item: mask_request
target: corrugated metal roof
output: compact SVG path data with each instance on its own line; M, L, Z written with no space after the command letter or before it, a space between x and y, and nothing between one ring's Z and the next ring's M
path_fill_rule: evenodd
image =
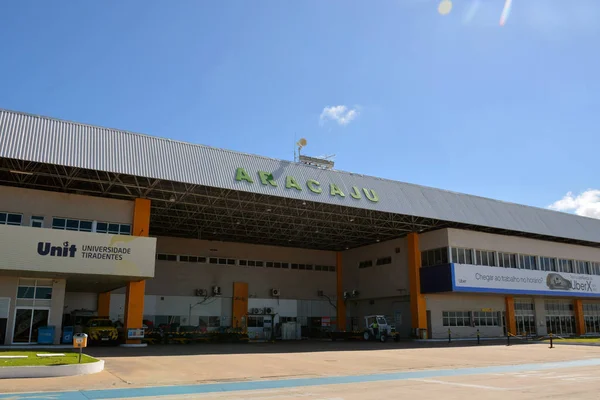
M600 243L600 220L489 199L432 188L340 171L322 170L297 163L149 136L10 111L0 109L0 157L89 169L185 183L253 192L270 195L374 210L541 235ZM353 186L375 190L379 198L378 202L368 201L363 192L360 201L349 196ZM277 187L260 183L257 171L271 172L277 183ZM255 182L236 181L235 172L238 167L244 168ZM306 182L311 178L321 183L323 193L317 194L307 189ZM302 187L301 191L285 187L286 176L293 176ZM346 196L330 196L328 186L333 183L337 185Z

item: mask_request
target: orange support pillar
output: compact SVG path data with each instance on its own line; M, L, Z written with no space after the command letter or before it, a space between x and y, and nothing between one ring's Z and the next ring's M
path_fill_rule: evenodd
M127 336L128 329L141 329L143 326L144 298L145 288L145 281L138 281L136 282L129 282L126 288L125 311L125 319L124 323L125 327L125 333ZM126 344L139 344L141 340L137 339L126 339Z
M145 289L145 281L128 282L126 289L125 308L125 319L124 323L126 336L129 329L141 329L143 325L144 299ZM150 200L138 198L134 202L134 207L132 233L135 236L149 236L149 231L151 204ZM140 339L126 339L126 344L140 344Z
M97 305L97 313L99 317L109 317L110 311L110 292L104 292L106 293L102 293L98 294Z
M409 285L410 291L410 301L412 328L427 329L427 323L426 302L425 297L421 294L420 283L421 253L419 243L419 237L417 233L410 233L407 235L408 253Z
M583 307L582 300L580 299L575 299L574 302L574 310L576 322L576 331L578 336L583 336L586 332L586 328Z
M342 256L342 252L336 252L336 293L337 301L336 310L337 326L338 330L342 331L346 331L346 307L345 300L343 294L344 290L343 279Z
M514 335L518 334L517 333L515 313L514 302L514 298L511 296L505 296L505 320L507 333Z
M233 318L232 323L232 327L237 328L241 328L247 330L248 301L248 292L249 294L248 284L244 282L233 282L233 291L232 314Z
M142 236L146 237L149 236L149 230L150 216L151 204L150 200L146 199L137 198L134 202L133 224L132 231L133 236Z

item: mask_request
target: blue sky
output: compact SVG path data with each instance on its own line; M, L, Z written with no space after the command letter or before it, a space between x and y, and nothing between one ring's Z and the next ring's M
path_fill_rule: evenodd
M498 26L504 0L454 0L450 14L438 14L439 0L326 1L322 0L282 1L268 0L84 1L3 0L0 14L1 60L0 107L291 160L295 138L307 137L306 155L337 154L335 168L542 207L563 199L555 208L600 218L600 186L597 175L600 140L597 121L600 108L600 52L600 0L514 0L506 26Z

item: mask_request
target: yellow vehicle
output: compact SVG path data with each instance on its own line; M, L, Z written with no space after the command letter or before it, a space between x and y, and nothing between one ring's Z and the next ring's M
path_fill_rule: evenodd
M110 319L106 318L93 318L88 320L82 331L87 334L90 344L98 344L103 343L116 345L118 342L118 330Z

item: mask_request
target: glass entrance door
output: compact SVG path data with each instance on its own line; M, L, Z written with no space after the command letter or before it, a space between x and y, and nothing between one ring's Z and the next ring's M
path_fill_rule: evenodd
M525 299L515 299L514 305L515 309L515 318L517 334L522 335L536 335L535 312L535 308L533 299L527 298Z
M576 331L576 323L574 314L573 303L569 300L545 300L546 316L546 321L548 333L550 333L561 336L565 336L574 335Z
M38 339L38 329L48 325L49 309L28 308L20 307L15 310L15 318L13 336L13 343L36 343Z

